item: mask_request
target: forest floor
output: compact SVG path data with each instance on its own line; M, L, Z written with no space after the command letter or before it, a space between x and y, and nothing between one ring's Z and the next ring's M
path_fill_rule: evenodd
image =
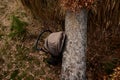
M52 66L46 63L46 59L48 55L42 52L38 51L37 52L34 48L35 42L39 33L43 26L37 21L35 20L31 14L25 12L24 8L20 5L22 4L18 4L17 0L0 0L0 80L59 80L61 66ZM28 24L27 25L24 29L27 31L21 35L25 34L25 35L21 37L19 34L19 32L12 36L9 35L12 33L11 28L13 26L12 22L14 21L12 16L16 16L19 20L24 22Z
M39 31L43 29L43 26L31 15L29 11L26 12L25 10L17 0L0 0L0 80L59 80L60 77L61 65L56 66L52 66L48 64L47 65L46 59L49 55L39 51L36 51L34 48L35 42L39 33ZM113 79L114 80L120 80L120 72L119 64L117 64L115 71L111 76ZM12 26L18 25L19 28L19 23L19 21L22 25L28 24L21 29L26 31L25 32L21 34L22 33L18 31L18 32L14 34L13 31L15 30L16 32L17 28L15 28L12 32L11 28L13 28ZM110 62L105 64L107 68L106 71L107 72L109 73L111 71L107 71L113 69L113 68L114 65L110 63ZM89 77L91 77L92 72L95 69L92 69L92 67L92 65L88 64L88 65L90 68L88 71L91 69L91 72L86 72L88 73L88 80L92 80ZM96 56L100 56L98 55L91 56L93 57L87 58L91 59L91 63L95 65L95 61L93 61ZM109 80L110 78L110 76L109 75L105 75L103 74L102 76L105 80ZM99 67L99 63L98 66L96 64L98 71L101 71L101 73L94 72L99 75L101 75L102 73L101 67L100 69ZM18 23L14 24L11 24L16 21L13 18L14 15L17 19L19 19ZM111 56L107 57L106 55L103 60L109 61L109 58L113 57ZM120 53L120 49L116 49L116 55L119 51ZM118 61L119 55L117 55L117 58L114 59ZM119 77L119 78L115 79L116 76ZM103 80L101 79L97 78L99 79L97 80ZM96 61L98 61L97 59L96 57ZM101 56L100 58L102 58ZM120 60L119 61L120 63Z

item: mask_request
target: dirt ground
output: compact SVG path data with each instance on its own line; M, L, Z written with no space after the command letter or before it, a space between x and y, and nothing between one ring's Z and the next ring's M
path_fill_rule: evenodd
M25 11L25 10L17 0L0 0L0 80L59 80L61 67L60 65L56 66L55 67L50 65L46 63L46 59L48 55L42 52L34 50L34 48L35 42L39 33L39 31L44 27L37 21L36 21L30 13ZM11 37L9 37L9 35L11 32L10 28L11 28L12 19L11 18L12 16L16 16L17 17L22 21L26 22L28 24L26 27L27 33L25 37L24 35L24 39L21 40L16 38L17 39L11 39Z

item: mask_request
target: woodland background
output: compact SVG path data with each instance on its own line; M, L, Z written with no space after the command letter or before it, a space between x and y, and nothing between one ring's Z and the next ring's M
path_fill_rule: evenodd
M42 52L39 52L34 49L34 44L40 30L42 30L49 29L53 31L57 31L64 30L64 23L65 11L61 8L58 0L33 0L29 1L25 0L21 0L23 4L24 5L21 4L19 0L0 0L0 79L5 80L11 79L16 80L22 80L20 79L29 80L34 80L38 79L43 80L59 80L60 75L61 65L55 66L55 67L50 65L46 63L46 59L49 55ZM98 0L90 7L93 7L89 10L88 17L88 40L87 61L87 74L88 80L109 80L107 79L119 80L120 78L120 24L120 0Z

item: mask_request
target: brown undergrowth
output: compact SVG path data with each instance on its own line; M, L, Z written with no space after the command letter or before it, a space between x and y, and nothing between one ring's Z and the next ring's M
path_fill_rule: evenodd
M87 74L88 80L103 80L103 79L107 80L111 78L109 75L113 73L114 71L113 69L120 65L120 53L119 55L120 47L120 32L119 34L120 28L120 1L118 0L95 0L95 2L91 5L91 9L89 10L88 17L88 42L87 59ZM44 9L46 8L47 10L47 6L45 7L42 6L47 4L45 4L43 3L42 5L36 4L32 4L36 2L36 0L33 0L32 3L28 1L29 2L25 2L25 0L21 0L25 3L23 4L27 6L31 9L32 12L37 13L41 13L41 10L39 11L36 10L38 6ZM71 9L73 9L78 5L73 5L73 7L72 8L68 5L67 4L73 4L75 3L73 2L77 0L66 0L67 1L61 0L64 2L66 2L67 7ZM49 5L50 8L54 11L55 9L59 9L60 4L58 3L57 2L58 6L55 8ZM56 17L62 19L64 22L64 19L60 16L56 14L54 14L58 16ZM46 0L43 0L48 4L50 3L50 2ZM53 19L48 16L45 17L49 17L50 21L51 20ZM85 0L88 1L94 1L92 0ZM53 12L52 11L48 13L48 14ZM62 13L65 13L64 10ZM54 18L55 20L57 19L55 18ZM60 0L55 0L58 1ZM33 6L31 7L28 6ZM61 14L63 15L65 14ZM72 2L69 2L70 1ZM28 3L30 4L27 4ZM43 13L44 15L44 12Z
M118 0L102 0L95 3L97 5L93 5L93 6L89 13L88 24L88 51L87 55L88 63L87 72L88 70L88 75L92 76L94 80L100 79L98 80L103 80L104 76L106 79L107 80L111 78L111 77L107 76L114 72L113 69L120 65L120 53L119 55L120 47L120 32L119 34L120 28L120 9L120 1Z
M49 55L39 51L37 51L34 49L34 45L38 35L40 31L44 29L40 22L35 19L34 18L29 11L28 11L27 15L25 10L19 2L19 0L1 0L0 3L0 80L57 80L59 79L60 71L61 67L59 66L54 67L46 63L46 59Z
M60 70L61 70L60 65L56 67L51 66L46 63L45 59L48 55L41 52L38 52L34 50L34 44L40 30L46 29L50 29L53 31L57 31L62 30L61 28L64 24L64 11L58 6L60 5L54 5L56 4L58 0L54 3L52 3L52 0L22 0L24 4L24 6L28 6L31 9L34 16L29 13L31 13L28 9L24 8L23 8L21 4L19 4L19 0L1 0L0 3L0 79L4 80L13 79L19 80L18 79L30 80L34 80L38 79L43 80L59 80ZM92 8L93 9L89 10L88 19L88 40L87 61L87 74L88 80L107 80L111 79L115 80L119 80L119 76L120 70L119 71L120 63L120 11L120 0L97 0L92 6ZM21 21L24 21L29 25L25 26L26 31L27 31L25 36L19 39L18 38L12 39L8 36L11 31L10 30L10 26L12 21L10 17L14 15ZM41 1L51 1L49 5L44 2L45 4L42 4L42 8L39 4L41 4ZM25 10L27 10L27 14L26 12ZM35 16L37 20L34 18ZM42 22L44 26L41 24Z

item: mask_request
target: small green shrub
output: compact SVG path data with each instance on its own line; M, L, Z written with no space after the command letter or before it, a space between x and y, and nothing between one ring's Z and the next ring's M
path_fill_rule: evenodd
M18 18L16 16L12 16L11 30L10 34L8 35L13 38L17 37L18 38L19 37L20 38L24 36L26 32L26 28L25 28L27 25L27 23L22 21Z

